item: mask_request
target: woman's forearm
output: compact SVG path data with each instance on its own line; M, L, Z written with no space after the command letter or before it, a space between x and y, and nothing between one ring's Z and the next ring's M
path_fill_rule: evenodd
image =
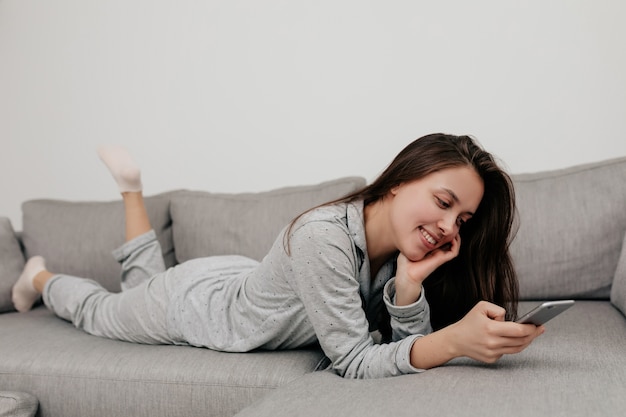
M459 356L452 344L450 337L451 329L448 327L417 339L414 343L411 350L410 357L411 365L416 368L423 369L428 369L442 365L455 357Z

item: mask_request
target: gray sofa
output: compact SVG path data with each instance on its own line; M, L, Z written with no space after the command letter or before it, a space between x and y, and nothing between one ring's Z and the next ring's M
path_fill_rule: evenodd
M613 416L626 414L626 157L555 171L513 176L517 192L520 226L512 250L521 285L520 314L544 300L574 298L577 305L547 324L547 332L521 354L504 357L493 366L462 358L421 374L373 380L346 380L326 371L327 360L318 348L293 351L232 354L182 346L145 346L93 337L56 318L42 306L22 315L11 310L10 289L28 256L43 254L51 270L95 278L112 291L119 291L119 268L109 252L123 240L123 215L121 202L73 202L37 199L23 204L23 229L17 234L6 217L0 220L0 415L57 416L350 416L383 415L408 416ZM168 266L199 256L236 253L260 259L284 224L303 209L344 194L365 184L363 178L349 177L312 186L292 187L263 193L225 194L180 190L147 198L148 209Z

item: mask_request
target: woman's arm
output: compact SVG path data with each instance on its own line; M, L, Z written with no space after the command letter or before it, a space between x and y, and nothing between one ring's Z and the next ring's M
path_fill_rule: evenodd
M404 254L400 253L397 258L397 269L395 282L396 290L396 305L401 306L411 304L420 298L423 281L439 267L445 263L453 259L458 255L460 248L460 236L457 234L451 242L448 249L438 248L426 255L423 259L416 261L409 260Z
M417 368L428 369L441 365L457 357L469 357L476 360L492 364L505 354L511 354L518 353L525 349L535 338L544 333L545 327L528 324L521 324L504 321L505 309L485 301L481 301L460 321L415 341L411 349L411 365Z
M360 271L360 264L347 230L340 223L322 222L307 222L291 231L291 256L284 255L284 260L281 264L290 285L296 293L306 312L307 320L312 326L322 349L332 363L332 369L339 375L349 378L378 378L404 374L420 371L410 366L410 352L414 341L418 336L414 335L393 343L376 345L369 332L369 325L363 305L358 278Z
M386 284L383 291L383 301L389 315L391 330L391 341L398 341L413 335L424 335L432 333L432 327L430 321L430 308L425 296L424 290L422 291L417 301L411 304L403 305L397 305L396 298L395 278L391 278Z

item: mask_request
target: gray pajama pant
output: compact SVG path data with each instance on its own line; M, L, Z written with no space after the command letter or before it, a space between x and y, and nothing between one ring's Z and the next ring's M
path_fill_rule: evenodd
M160 246L153 231L152 231L126 243L112 253L122 266L122 293L110 293L99 284L93 280L65 275L56 275L47 282L43 292L43 298L45 305L60 317L72 322L77 327L91 334L108 338L146 344L185 344L179 339L172 337L168 328L167 310L169 305L172 281L161 276L165 269Z

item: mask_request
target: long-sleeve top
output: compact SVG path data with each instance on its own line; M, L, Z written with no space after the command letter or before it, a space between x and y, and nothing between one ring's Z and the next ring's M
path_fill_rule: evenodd
M389 259L372 279L366 244L363 210L363 201L321 207L304 214L291 229L287 248L283 229L267 256L259 263L239 256L211 257L186 262L165 272L178 281L168 313L169 326L179 332L178 337L187 343L223 351L242 352L257 349L291 349L318 343L330 361L333 370L341 376L353 378L375 378L418 372L410 363L411 347L417 338L431 332L429 307L423 289L419 300L410 305L399 307L394 304L395 288L394 283L395 259ZM377 344L370 334L376 327L381 308L386 308L391 318L392 339L390 343Z

